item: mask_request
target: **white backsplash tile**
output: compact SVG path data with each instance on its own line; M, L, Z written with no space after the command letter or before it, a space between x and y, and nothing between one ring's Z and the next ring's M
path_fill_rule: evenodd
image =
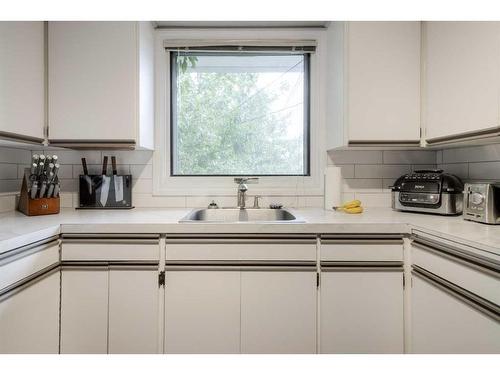
M14 164L0 163L0 180L17 179L18 179L18 168L17 164Z
M153 178L152 165L150 164L146 164L142 165L138 164L139 165L130 165L130 174L132 174L133 178L133 179L144 178L151 179Z
M457 163L455 164L438 164L438 168L441 169L446 172L449 173L453 174L457 176L461 179L468 179L469 177L469 164L467 163Z
M360 192L382 192L383 184L381 179L364 179L361 178L357 179L343 179L343 192L355 192L359 191Z
M396 178L404 174L411 172L411 165L383 165L385 164L371 165L360 164L355 166L355 178Z
M373 151L359 150L336 150L334 151L329 151L328 154L329 158L334 162L332 163L337 165L342 164L356 164L360 163L365 164L381 164L383 161L383 151L377 150Z
M139 165L152 164L153 151L145 151L139 150L137 151L108 151L110 152L103 151L103 155L107 155L111 156L112 155L116 156L117 164L130 164Z
M132 181L132 186L133 192L138 193L145 193L152 194L153 186L153 184L152 179L138 179Z
M391 195L389 192L385 193L369 193L355 192L355 199L359 199L362 203L363 207L391 207Z
M25 164L29 164L31 159L31 150L13 148L5 147L0 147L0 163Z
M435 151L405 150L387 150L383 152L383 163L386 164L436 164L436 155Z
M163 197L155 196L150 195L152 194L147 194L133 193L132 200L134 206L137 207L158 208L163 207L182 208L186 208L186 196L161 196Z
M328 164L340 166L343 180L342 201L361 199L365 207L390 207L390 187L400 175L419 169L441 168L464 179L500 179L500 145L490 145L465 148L441 150L437 151L431 150L335 150L328 153ZM152 191L153 170L152 165L153 151L83 151L59 149L38 149L36 153L57 154L61 165L59 173L62 186L61 207L75 207L78 199L78 176L82 174L81 157L86 157L90 174L101 174L103 155L117 156L118 172L122 174L132 174L134 182L133 198L135 207L206 207L213 199L221 206L233 208L236 204L236 196L191 196L187 190L185 196L153 196ZM7 208L14 209L11 197L19 193L23 168L30 165L32 150L0 147L0 165L14 165L0 167L0 192L12 192L12 196L0 196L0 210ZM323 196L264 196L261 200L261 206L265 206L272 202L279 202L288 207L323 207ZM253 195L249 195L246 205L253 206ZM108 173L111 174L111 163L108 159Z
M500 161L496 161L494 162L472 163L469 164L469 179L481 179L496 180L500 180Z
M470 147L449 149L443 150L443 163L456 163L473 162L496 161L500 160L500 144L493 144L489 145Z

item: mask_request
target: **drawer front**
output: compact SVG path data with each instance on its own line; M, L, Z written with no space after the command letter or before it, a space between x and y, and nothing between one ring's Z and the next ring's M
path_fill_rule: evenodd
M365 241L333 240L331 241L322 241L321 246L321 260L324 261L366 262L403 262L403 241L399 241L369 240Z
M314 262L316 259L316 245L314 241L302 242L273 241L267 242L256 241L244 242L236 242L232 240L217 239L219 240L202 239L193 241L187 240L184 242L178 240L174 242L167 241L166 248L166 261L224 261L228 260L241 261L309 261Z
M59 243L57 240L41 245L32 247L28 247L14 251L10 255L8 254L0 259L0 290L5 288L23 279L59 262Z
M63 241L61 255L62 261L159 261L160 246L158 240L139 240L125 239L121 240L115 239L105 240L107 239L89 240L71 240Z
M411 251L412 263L450 282L475 294L500 306L500 273L481 267L446 254L432 248L413 242Z

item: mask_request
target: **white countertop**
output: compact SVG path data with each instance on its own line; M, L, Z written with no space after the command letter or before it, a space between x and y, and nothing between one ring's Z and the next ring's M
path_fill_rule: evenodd
M11 212L0 214L0 253L62 233L354 233L408 233L412 230L420 230L427 233L461 243L492 254L500 255L500 227L466 221L460 217L446 217L426 214L395 212L389 208L369 208L362 214L355 215L317 209L289 209L306 223L178 223L191 209L135 209L130 210L86 210L62 209L60 214L32 217L28 217L18 212Z

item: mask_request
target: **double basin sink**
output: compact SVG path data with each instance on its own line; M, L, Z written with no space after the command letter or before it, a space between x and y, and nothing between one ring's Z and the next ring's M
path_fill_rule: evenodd
M195 209L179 221L184 223L193 222L221 222L225 223L242 222L273 222L277 223L284 222L305 222L299 219L292 213L285 209L255 208L213 208L208 209Z

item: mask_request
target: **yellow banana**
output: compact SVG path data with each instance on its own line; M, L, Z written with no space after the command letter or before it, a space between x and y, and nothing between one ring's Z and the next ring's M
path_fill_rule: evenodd
M363 211L363 207L359 206L358 207L346 208L343 209L344 212L351 214L355 214L362 213Z
M343 204L342 206L334 207L333 208L334 210L341 211L352 214L362 213L363 212L363 208L361 206L361 201L357 200L353 200Z
M361 201L359 200L354 200L347 202L342 205L342 208L347 209L351 208L360 207L361 205Z
M361 201L357 200L351 200L353 201L349 201L340 206L333 207L333 209L338 210L342 210L351 208L360 207L361 205Z

